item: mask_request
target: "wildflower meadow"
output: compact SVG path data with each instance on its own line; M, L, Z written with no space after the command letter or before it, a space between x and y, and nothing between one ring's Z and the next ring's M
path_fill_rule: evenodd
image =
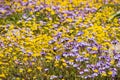
M120 22L120 0L0 0L0 80L120 80Z

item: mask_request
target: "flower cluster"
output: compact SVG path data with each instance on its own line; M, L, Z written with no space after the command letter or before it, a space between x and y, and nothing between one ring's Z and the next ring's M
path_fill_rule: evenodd
M120 19L116 18L111 22L107 21L111 14L115 13L116 9L108 6L101 10L97 11L98 8L105 4L116 4L120 2L119 0L112 1L110 0L70 0L14 0L8 1L10 0L1 0L0 3L0 79L11 80L88 80L86 79L92 80L92 79L96 80L100 79L104 80L108 79L109 80L116 80L120 79L120 73L119 75L120 67L120 56L119 52L120 52L119 46L120 36L120 29L119 22L120 24Z

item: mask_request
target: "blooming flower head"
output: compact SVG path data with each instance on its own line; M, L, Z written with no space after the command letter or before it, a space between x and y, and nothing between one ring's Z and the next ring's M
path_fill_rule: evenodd
M103 76L107 76L106 72L104 71L102 71L101 75Z

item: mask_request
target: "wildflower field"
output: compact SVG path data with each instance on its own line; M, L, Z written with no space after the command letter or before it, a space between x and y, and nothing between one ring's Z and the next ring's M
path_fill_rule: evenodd
M0 80L120 80L120 43L119 45L120 39L120 0L0 0Z

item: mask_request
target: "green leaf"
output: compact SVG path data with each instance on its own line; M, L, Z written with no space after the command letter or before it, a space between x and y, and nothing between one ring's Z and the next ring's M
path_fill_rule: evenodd
M108 22L109 22L115 18L116 17L120 17L120 10L118 11L109 17Z
M120 4L106 4L104 5L97 9L98 10L94 13L92 19L91 17L91 21L95 16L96 13L100 11L100 10L105 8L106 7L111 7L115 8L115 7L119 8L120 6ZM117 12L111 16L108 20L108 22L113 19L119 15L120 11Z

